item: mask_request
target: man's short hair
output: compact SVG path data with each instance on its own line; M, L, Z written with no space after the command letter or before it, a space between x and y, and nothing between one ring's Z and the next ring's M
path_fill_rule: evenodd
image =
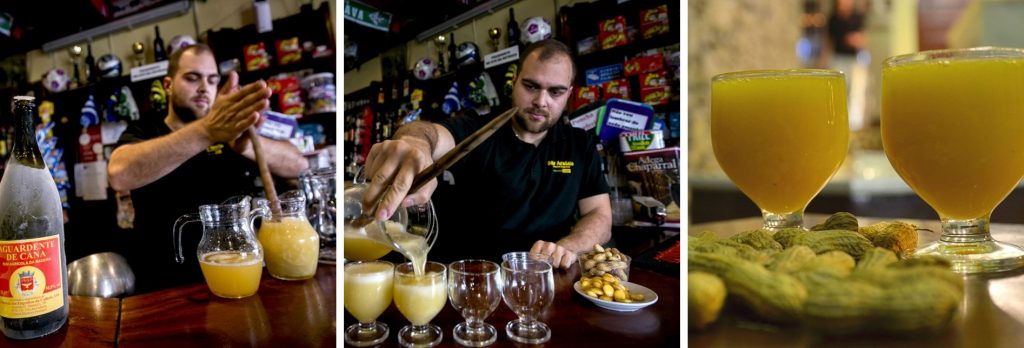
M577 70L573 55L569 48L560 41L553 39L547 39L528 45L520 56L518 64L521 71L525 61L534 51L538 52L538 61L546 61L557 56L565 56L569 61L572 68L571 82L575 80Z
M174 52L169 59L169 62L166 76L173 78L175 75L179 67L179 62L182 55L188 51L194 51L194 54L198 55L209 52L213 56L213 51L208 45L201 43L198 43L181 48Z

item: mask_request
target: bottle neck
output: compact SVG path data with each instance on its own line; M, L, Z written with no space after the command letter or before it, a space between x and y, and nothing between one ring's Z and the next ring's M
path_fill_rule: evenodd
M12 158L16 160L23 165L35 168L44 169L46 168L39 150L33 131L33 124L36 109L33 100L16 100L15 107L15 117L16 117L14 145L13 147Z

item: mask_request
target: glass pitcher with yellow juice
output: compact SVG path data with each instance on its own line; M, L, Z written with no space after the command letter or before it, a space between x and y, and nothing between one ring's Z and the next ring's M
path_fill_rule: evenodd
M417 265L416 269L422 271L428 253L437 235L438 228L435 211L431 201L421 205L400 208L386 221L375 221L362 228L355 228L349 223L345 224L344 241L344 259L355 261L366 261L379 259L392 250L398 251ZM344 214L346 222L352 221L363 213L362 198L367 186L359 169L353 181L344 190Z
M181 242L182 227L191 222L203 222L203 235L197 250L201 270L211 292L220 297L229 298L240 298L250 296L257 292L261 277L264 258L263 250L253 234L253 223L257 217L269 218L269 212L263 207L250 210L250 198L246 196L236 203L200 206L199 213L188 214L181 217L174 223L174 240L176 251L176 261L181 264L184 260Z
M809 69L762 70L727 73L715 76L712 80L711 103L711 133L715 157L725 173L762 211L765 227L771 229L801 227L803 212L807 205L838 169L845 158L848 147L849 130L845 83L842 73L834 71Z
M319 236L309 222L305 211L306 207L303 192L296 190L292 190L280 195L281 213L268 219L264 219L259 229L258 238L265 251L265 259L268 271L273 277L284 280L301 280L313 277L316 271L319 255ZM265 200L260 200L260 205L267 204Z
M896 171L913 190L938 213L943 229L941 239L919 250L917 254L936 254L952 259L954 270L967 273L1005 271L1024 265L1024 250L1017 246L992 240L989 230L989 216L998 204L1013 190L1024 175L1024 50L1007 48L974 48L970 49L929 51L889 58L884 63L882 79L881 132L884 151Z

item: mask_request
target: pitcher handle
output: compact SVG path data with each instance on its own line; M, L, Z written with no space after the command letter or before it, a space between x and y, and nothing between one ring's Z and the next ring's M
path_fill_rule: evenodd
M260 218L264 220L269 220L271 217L271 213L269 207L265 204L255 204L253 209L251 209L247 216L249 227L253 234L252 237L255 238L256 236L256 231L255 224L256 218Z
M176 251L175 258L178 264L183 264L184 260L181 242L182 228L189 223L194 222L200 222L200 217L199 213L189 213L191 214L186 214L178 218L175 222L173 229L173 241Z

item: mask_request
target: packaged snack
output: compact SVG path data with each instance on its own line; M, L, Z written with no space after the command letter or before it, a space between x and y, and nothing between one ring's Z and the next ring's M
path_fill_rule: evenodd
M654 8L642 10L640 13L640 27L641 37L644 39L649 39L655 36L667 33L670 31L667 4L663 4Z
M603 100L608 100L614 98L630 100L630 87L628 79L619 79L606 82L602 85L603 94L602 95Z
M641 101L646 104L654 106L655 105L667 104L669 100L669 87L665 86L661 86L659 87L649 87L641 88Z
M641 76L641 82L640 87L642 88L657 87L668 86L667 74L665 70L659 70L658 71L642 73Z
M624 16L617 16L614 18L605 20L600 22L599 33L598 37L602 50L605 50L624 45L628 43L626 23Z
M656 54L650 55L627 60L624 64L624 76L632 76L647 72L659 71L664 69L664 55L660 53Z
M299 45L298 37L293 37L286 39L276 41L276 48L278 63L280 65L288 64L300 61L302 57L302 49Z
M266 51L264 43L261 42L256 44L246 45L244 48L244 56L246 68L246 71L254 71L264 69L270 66L269 56Z
M663 132L659 130L644 130L642 131L634 131L624 132L619 135L620 143L620 149L624 152L661 149L665 147Z
M593 103L599 100L600 96L600 86L585 86L575 88L575 92L573 96L571 110L575 111L586 105Z
M613 64L605 66L589 69L584 72L585 81L587 86L597 85L609 81L622 78L623 74L623 64Z
M294 90L290 91L286 91L279 94L279 107L281 113L292 115L302 115L305 109L302 97L301 90Z

